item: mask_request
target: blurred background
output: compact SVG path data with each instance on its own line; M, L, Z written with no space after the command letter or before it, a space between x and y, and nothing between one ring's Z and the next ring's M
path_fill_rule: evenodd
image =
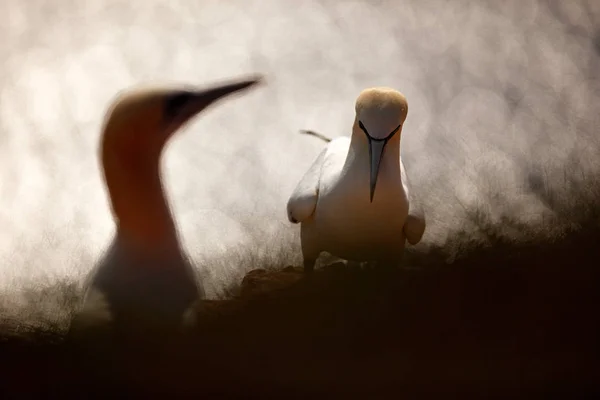
M312 129L332 137L350 134L356 96L366 86L390 86L406 94L410 110L403 132L402 154L427 213L429 226L423 241L414 251L416 263L440 262L451 262L474 246L491 246L500 238L511 243L549 240L598 222L600 126L600 2L593 0L504 0L413 0L365 1L301 0L159 1L154 0L42 1L0 0L0 209L0 308L5 318L19 318L27 307L36 319L60 320L72 304L60 294L76 288L110 241L114 229L97 158L101 122L107 107L118 91L138 83L165 82L204 85L251 73L265 74L267 84L217 104L196 119L169 145L163 161L165 185L186 249L202 272L208 297L219 298L250 269L299 263L298 227L287 223L285 207L289 194L325 143L297 133L299 129Z

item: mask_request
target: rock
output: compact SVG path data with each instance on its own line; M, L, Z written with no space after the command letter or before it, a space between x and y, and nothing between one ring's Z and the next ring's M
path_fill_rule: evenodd
M246 274L242 281L241 287L240 298L246 298L252 296L264 294L269 292L286 288L292 285L301 279L303 275L301 269L290 266L283 270L277 271L268 271L264 269L259 269L253 270Z
M341 262L337 262L330 264L323 267L324 270L328 272L338 272L343 271L347 267L345 263Z

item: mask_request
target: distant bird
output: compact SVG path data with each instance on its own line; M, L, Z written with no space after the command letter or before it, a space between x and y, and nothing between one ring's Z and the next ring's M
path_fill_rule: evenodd
M420 241L424 233L426 224L423 211L412 202L412 191L406 170L400 156L400 147L402 126L407 116L408 107L406 98L398 91L384 87L367 89L360 93L355 106L356 113L351 138L344 137L331 140L297 185L287 204L288 219L293 223L301 223L301 241L305 272L311 272L320 253L324 251L352 262L373 262L396 265L400 262L407 239L412 246ZM302 131L328 141L323 135L310 131Z
M160 169L161 154L168 140L189 120L218 99L256 84L261 78L251 78L202 90L185 87L177 88L135 88L120 94L108 112L104 123L101 146L101 160L116 227L116 234L106 254L91 274L82 309L75 316L71 325L71 334L76 335L93 331L110 332L115 339L143 340L147 336L168 334L179 331L187 324L194 323L194 306L204 296L192 266L180 244L176 227L163 188Z

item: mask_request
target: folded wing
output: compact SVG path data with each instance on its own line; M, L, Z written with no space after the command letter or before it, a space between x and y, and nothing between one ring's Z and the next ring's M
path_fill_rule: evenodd
M326 147L319 155L300 181L290 197L287 204L287 213L289 221L293 223L299 223L304 221L310 217L314 212L316 207L319 191L319 185L323 163L328 149Z
M403 185L409 201L409 212L403 228L404 233L409 244L414 245L420 242L424 234L426 227L426 221L424 211L415 196L403 163L401 159L401 169Z

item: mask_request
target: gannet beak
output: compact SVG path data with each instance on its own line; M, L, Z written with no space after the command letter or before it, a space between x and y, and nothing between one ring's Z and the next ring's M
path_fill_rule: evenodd
M383 153L387 140L379 140L368 137L369 144L370 164L370 202L372 203L377 182L379 168Z
M226 96L239 91L245 89L258 83L263 79L259 76L232 82L209 88L192 92L191 97L189 100L189 107L186 107L187 111L184 116L185 119L188 119L195 115L216 101Z
M223 97L254 85L261 81L261 77L254 77L248 79L232 82L207 89L198 91L195 94L195 102L198 107L204 108L219 99Z

